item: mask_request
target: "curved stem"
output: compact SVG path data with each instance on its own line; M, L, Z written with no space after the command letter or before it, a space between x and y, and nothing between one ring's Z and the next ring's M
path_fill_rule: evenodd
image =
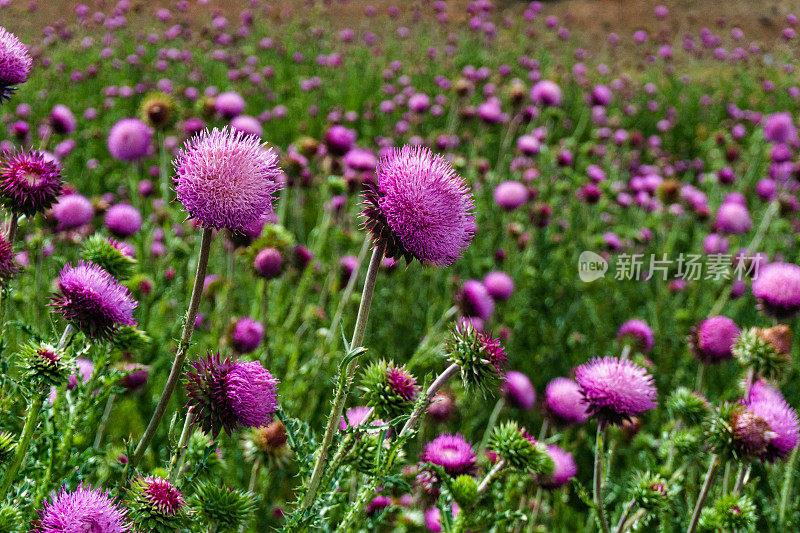
M603 468L602 464L603 456L603 442L605 435L605 431L603 425L599 423L597 430L595 452L594 475L593 479L594 489L594 497L601 529L605 533L610 533L610 531L605 512L602 489Z
M635 502L632 500L625 505L624 511L621 516L616 529L616 533L621 533L624 531L626 522L633 512Z
M689 526L687 529L687 533L693 533L696 531L701 513L713 482L714 475L719 466L719 459L717 455L712 455L708 470L705 477L704 482L693 512Z
M194 285L179 346L167 382L151 419L126 468L133 469L143 455L148 445L154 436L167 407L169 401L182 374L183 365L185 361L193 332L196 318L202 296L203 286L206 274L212 235L212 229L204 228L201 240L201 246Z
M27 452L31 441L38 417L40 411L43 403L44 394L39 393L29 407L25 423L17 447L12 463L8 467L2 485L0 485L0 501L3 501L11 485L17 474Z
M301 511L307 509L313 502L325 469L329 449L343 411L347 395L350 390L357 363L357 356L349 362L345 371L341 373L323 441L319 450L308 488L300 506ZM370 261L362 294L359 310L350 347L353 350L362 346L378 272L386 247L384 242L378 241L375 246Z
M423 410L428 406L437 392L460 368L457 364L453 363L445 369L429 387L426 393L426 399L411 415L399 434L398 438L404 435L413 429L421 415Z

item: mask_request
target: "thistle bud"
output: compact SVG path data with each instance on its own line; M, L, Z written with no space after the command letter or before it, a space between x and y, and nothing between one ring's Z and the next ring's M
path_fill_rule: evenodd
M83 242L80 257L85 261L93 263L101 267L119 281L125 281L131 276L133 269L137 262L117 241L95 234Z
M515 421L509 421L495 427L489 439L489 448L503 458L510 467L517 470L547 477L553 473L554 465L553 461L547 452L545 445L537 442L523 430L519 428Z
M60 386L66 383L73 369L71 360L51 345L42 343L32 343L22 348L20 355L22 362L24 378L31 388L38 391Z
M453 498L460 507L468 509L472 507L476 502L478 498L478 484L474 478L466 474L462 474L455 478L452 482L449 488Z
M741 334L732 349L733 353L737 360L742 366L753 369L755 375L774 381L783 378L790 367L791 363L790 351L791 347L791 332L787 326L780 325L766 329L752 328Z
M451 330L446 346L449 360L460 367L462 380L465 387L469 389L475 387L486 390L490 384L504 375L507 362L505 351L499 340L485 333L476 331L468 322L459 322Z
M668 483L662 476L648 472L637 474L632 483L631 488L631 495L633 499L639 507L648 511L652 511L663 508L669 500Z
M713 506L705 508L701 515L699 525L701 531L747 531L753 530L757 519L756 508L750 497L744 495L726 494L716 501Z
M290 448L286 445L288 438L285 426L280 421L276 420L262 427L253 429L245 433L242 443L244 454L247 459L252 462L260 458L262 462L276 465L285 463L291 454Z
M164 129L170 126L174 122L175 118L177 104L173 97L163 92L153 92L145 97L140 107L140 116L141 120L154 129Z
M186 524L186 503L181 492L168 480L153 476L140 478L134 482L129 492L128 503L129 517L132 521L136 532L170 533L182 529Z
M254 509L254 504L252 494L222 486L215 482L206 482L199 485L194 496L194 507L200 520L206 524L215 524L220 531L236 531L249 519Z
M368 406L375 408L375 414L380 418L391 420L408 412L418 394L419 388L416 384L416 378L406 370L404 366L382 360L371 364L365 371L361 388L364 392L364 398Z
M679 417L690 425L696 425L700 423L708 413L710 408L708 401L701 395L685 387L680 387L673 392L669 397L667 401L667 407L674 417Z

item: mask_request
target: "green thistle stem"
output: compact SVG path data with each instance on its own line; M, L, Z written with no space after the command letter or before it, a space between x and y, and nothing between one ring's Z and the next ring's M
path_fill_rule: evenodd
M18 228L18 220L19 216L15 211L11 211L10 215L9 226L7 236L9 243L13 246L13 245Z
M300 506L301 511L309 508L313 502L320 484L325 468L330 446L344 408L347 395L350 390L357 363L357 356L349 362L345 372L341 372L332 408L323 440L319 450L308 488ZM360 348L363 342L373 294L380 264L384 254L386 246L384 242L378 241L375 246L369 264L354 332L350 346L350 350Z
M28 450L43 402L45 394L40 391L30 404L26 419L14 457L7 470L0 489L0 501L4 500L9 489L16 476Z
M478 495L483 494L505 466L505 459L500 459L486 475L479 484L478 489Z
M414 428L423 411L430 403L437 392L460 368L457 364L453 363L445 369L429 387L426 393L426 400L414 410L399 434L398 438L403 436Z
M494 408L490 415L486 428L478 448L478 453L486 448L492 430L496 423L500 413L502 410L505 404L504 398L501 396L496 403Z
M187 313L179 346L168 379L157 406L145 431L126 467L126 470L132 470L142 457L148 445L153 438L167 408L168 403L174 391L181 376L194 328L196 318L202 296L203 286L206 274L212 235L212 229L204 228L201 240L201 246L193 289Z
M346 286L336 310L332 321L325 338L325 345L329 344L336 338L336 333L345 305L349 302L357 280L370 243L370 237L366 236L358 255L356 264Z
M792 487L795 467L797 461L798 451L798 447L795 447L786 466L786 469L781 491L778 525L778 530L783 530L783 529L787 506Z
M714 476L719 466L720 461L718 455L712 455L708 470L705 477L704 482L697 500L691 519L689 526L687 529L687 533L694 533L697 528L702 510L711 488Z
M597 509L598 519L603 533L610 533L609 527L605 513L604 503L602 489L603 467L602 463L603 459L603 443L605 435L605 430L602 424L598 424L596 439L594 470L593 482L594 490L594 498Z
M187 413L186 417L179 441L173 453L168 470L169 481L174 484L177 477L182 469L185 458L185 452L189 437L191 426L192 412L191 414L191 408Z

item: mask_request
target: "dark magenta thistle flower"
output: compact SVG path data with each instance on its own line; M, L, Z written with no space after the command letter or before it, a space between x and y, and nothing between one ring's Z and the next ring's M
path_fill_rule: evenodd
M40 518L34 533L42 533L83 532L104 533L126 533L132 530L126 516L126 513L106 491L99 489L93 489L87 485L79 485L75 491L69 491L63 487L57 492L51 494L50 501L46 501L43 508L39 513Z
M647 323L639 319L634 319L626 322L620 327L617 333L617 338L624 343L628 342L632 343L636 350L643 354L648 353L654 345L654 335L652 330Z
M536 392L529 378L521 372L515 371L510 371L506 373L503 384L501 386L501 392L506 401L514 407L527 410L532 408L536 399Z
M192 217L201 223L205 228L226 229L239 232L258 221L266 214L272 213L272 195L280 189L278 157L272 149L265 147L258 138L225 128L221 129L206 130L189 140L173 163L176 171L175 181L177 197Z
M19 265L16 259L15 253L12 245L8 240L5 233L0 233L0 282L10 280L19 269Z
M575 372L575 379L579 386L589 413L597 417L600 424L620 424L633 416L656 407L657 392L652 379L645 369L629 360L621 360L615 357L596 358L578 367Z
M264 326L259 322L249 317L242 317L237 320L231 334L231 338L233 346L236 352L242 354L251 352L257 349L264 339Z
M740 333L738 326L729 318L722 316L715 316L706 319L693 329L690 336L690 347L696 358L701 362L707 364L723 361L732 358L732 350Z
M427 443L421 455L422 462L429 462L441 466L449 475L458 475L472 472L475 468L476 456L472 450L472 446L464 437L459 434L452 435L448 433L444 433Z
M574 380L562 377L558 377L550 381L546 387L544 397L546 411L550 418L559 423L566 424L581 424L587 420L590 415L584 402L580 387Z
M260 427L268 423L277 408L277 390L278 380L257 362L244 362L229 357L222 359L219 354L208 352L207 357L191 363L193 371L187 372L186 388L189 396L188 406L195 422L205 431L215 438L222 429L229 435L240 426L245 427Z
M31 150L27 152L20 151L8 153L0 161L0 202L11 211L28 216L44 211L52 206L61 192L62 186L61 170L56 162L46 158L40 151Z
M52 296L50 305L70 323L89 337L97 339L108 339L121 326L133 326L136 322L133 317L133 312L137 305L126 287L122 285L109 273L95 264L79 261L77 266L67 264L60 273L57 284L57 292Z
M472 195L465 182L441 156L435 155L425 148L405 146L401 149L394 149L379 160L377 170L377 183L366 185L362 213L365 226L372 234L374 239L386 243L386 256L396 259L403 257L408 262L415 258L423 263L446 266L458 259L469 244L475 231L474 205Z
M0 104L4 100L9 99L12 93L16 90L16 86L27 81L32 65L32 60L25 45L12 33L8 32L4 27L0 26Z
M800 266L789 263L772 263L761 268L752 283L752 293L758 300L761 307L767 314L779 318L790 318L800 311Z
M186 502L181 491L169 481L159 477L150 476L141 477L133 483L128 500L129 514L137 531L157 533L166 533L179 530L183 525L186 515Z

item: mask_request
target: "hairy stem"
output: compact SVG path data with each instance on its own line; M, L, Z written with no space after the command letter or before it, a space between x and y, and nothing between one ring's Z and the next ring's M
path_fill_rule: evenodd
M42 405L44 398L44 393L38 393L29 406L26 419L16 450L13 460L7 469L0 490L0 501L4 500L9 489L16 476L28 450Z
M711 488L714 476L719 466L719 457L713 454L699 495L692 515L690 523L687 529L687 533L694 533L697 528L702 510Z
M593 481L594 491L594 498L597 509L598 519L603 533L609 533L610 531L605 512L602 488L603 468L602 462L603 458L603 442L605 435L605 431L602 424L598 424L596 437L595 456Z

